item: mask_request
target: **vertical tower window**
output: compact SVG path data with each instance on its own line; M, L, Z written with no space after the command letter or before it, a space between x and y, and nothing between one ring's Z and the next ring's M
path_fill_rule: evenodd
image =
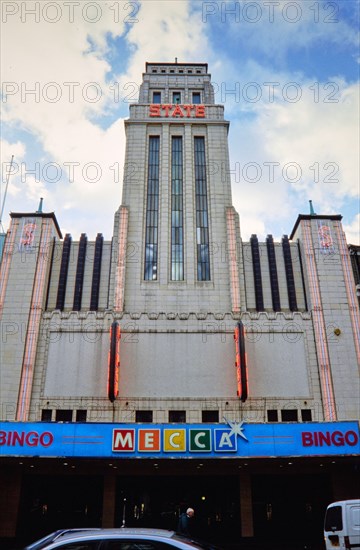
M201 96L200 92L193 92L192 95L192 103L195 104L200 104L201 102Z
M179 281L184 279L183 256L183 168L182 137L172 137L172 144L171 171L172 169L171 182L171 280Z
M268 235L266 239L270 279L271 292L272 296L273 310L276 311L281 311L280 302L280 298L278 280L276 259L275 248L272 235Z
M195 161L195 183L196 205L196 232L197 254L197 277L199 281L206 281L210 280L210 267L209 244L208 208L207 203L206 165L205 154L205 141L204 137L194 137Z
M160 104L161 102L161 92L157 91L154 91L153 94L153 103L156 104Z
M62 256L60 270L58 289L56 305L56 309L63 310L64 308L66 291L68 270L70 259L70 254L71 248L72 238L70 234L66 234L63 245Z
M76 273L74 293L73 308L74 311L80 311L81 309L82 296L84 276L86 258L86 254L87 240L86 234L82 233L80 238L78 254L77 267Z
M255 293L256 307L256 311L264 311L264 304L263 295L262 280L259 245L257 235L253 234L250 239L251 248L252 252L252 257L254 280Z
M95 312L98 308L100 283L101 271L101 266L103 243L103 235L98 232L95 243L94 259L92 280L90 310Z
M181 102L181 92L173 92L173 104L180 104Z
M289 240L287 235L284 235L282 239L283 254L284 258L286 276L288 292L289 306L290 311L298 311L297 305L296 290L293 269L291 252Z
M158 248L158 218L159 196L159 150L160 140L159 136L150 136L149 141L148 178L147 187L146 225L145 240L145 259L144 280L157 280Z

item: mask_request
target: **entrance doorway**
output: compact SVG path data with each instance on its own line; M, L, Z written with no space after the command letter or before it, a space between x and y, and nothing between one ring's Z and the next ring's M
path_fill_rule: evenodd
M297 474L295 475L257 475L253 477L252 485L254 524L254 534L257 539L271 540L283 542L296 540L305 544L313 543L320 544L323 539L323 519L327 503L331 500L330 489L331 485L329 475L307 475Z
M117 493L115 526L120 527L124 521L127 527L138 526L155 527L176 530L179 515L189 507L195 508L195 516L193 522L193 534L199 538L225 542L239 539L241 535L240 520L239 497L240 490L238 477L233 476L165 476L143 476L119 477L117 483Z
M23 477L21 504L17 529L19 536L25 533L28 542L58 529L63 528L94 526L101 526L103 484L103 476L61 476L35 475Z

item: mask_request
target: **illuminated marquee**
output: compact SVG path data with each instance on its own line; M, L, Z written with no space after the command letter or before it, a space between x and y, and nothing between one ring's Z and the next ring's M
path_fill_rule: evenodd
M149 116L154 117L191 118L205 118L206 114L205 105L194 105L190 104L186 105L172 104L151 104L149 108Z
M75 457L91 457L102 458L111 457L131 459L144 458L174 458L178 459L200 457L204 459L218 458L291 456L350 455L360 455L359 428L357 421L298 424L279 423L275 424L247 423L224 418L225 424L192 424L188 425L160 424L62 423L0 422L0 456Z
M237 377L237 394L240 398L242 402L245 402L248 396L247 364L247 359L245 351L244 324L240 321L237 325L235 329L234 335L235 345L235 362Z
M120 357L119 351L120 341L120 328L119 323L115 321L112 323L110 331L110 346L108 362L108 399L113 403L118 395L119 375Z

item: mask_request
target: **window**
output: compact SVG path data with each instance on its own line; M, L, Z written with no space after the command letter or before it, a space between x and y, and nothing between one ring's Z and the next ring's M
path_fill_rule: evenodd
M106 550L171 550L176 548L172 545L158 541L154 542L143 539L139 540L127 540L109 540L107 543Z
M71 422L72 420L72 410L56 410L56 415L55 420L58 422Z
M334 506L327 509L326 513L324 530L327 532L334 531L343 531L342 510L342 506Z
M153 103L156 104L160 104L161 102L161 92L157 91L154 91L153 94Z
M52 418L52 410L50 409L43 409L41 412L41 421L46 422L51 422Z
M173 95L173 104L180 104L181 102L181 92L173 92L172 97Z
M209 241L209 228L207 198L206 168L205 153L205 141L204 137L194 137L195 161L195 182L196 204L196 234L197 256L197 279L200 281L210 281L210 264Z
M303 422L307 422L312 421L312 411L309 409L302 409L301 412L301 418Z
M267 418L268 422L278 422L278 411L276 410L267 410Z
M145 239L145 261L144 280L157 280L158 244L158 222L159 188L159 150L160 140L159 136L150 136L149 141L148 179L147 186L146 228Z
M205 423L215 423L219 422L219 411L217 410L203 410L202 413L202 422Z
M281 420L284 422L297 422L298 420L298 413L297 409L288 409L284 410L281 410Z
M201 93L199 92L193 92L192 95L192 103L195 104L200 104L201 102Z
M182 74L185 72L181 69L179 69L179 73Z
M67 544L61 545L58 550L96 550L99 546L99 542L100 541L97 540L93 541L89 541L75 542Z
M202 71L199 69L197 70L196 71L197 74L201 74Z
M183 245L184 240L183 235L183 164L182 137L172 137L172 148L171 167L172 171L171 192L171 280L176 281L184 280Z
M87 416L87 410L83 410L79 409L81 410L76 410L76 422L86 422Z
M174 423L186 423L186 411L182 411L174 410L173 411L169 411L169 422Z
M189 68L187 72L189 73L187 74L191 74L194 72L190 69Z
M139 423L151 423L153 420L153 411L149 410L137 410L135 414L135 421Z

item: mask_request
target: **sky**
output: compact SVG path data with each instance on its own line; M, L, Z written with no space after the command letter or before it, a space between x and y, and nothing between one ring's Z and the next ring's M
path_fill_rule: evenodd
M129 104L136 101L146 62L207 62L215 91L215 102L225 105L225 118L230 121L229 144L233 204L240 215L241 236L245 241L255 232L261 241L270 233L279 241L284 234L290 234L298 215L309 213L309 199L317 214L341 214L348 243L360 244L359 173L359 2L352 0L307 0L207 1L195 0L71 1L1 1L1 190L2 224L5 231L9 223L9 212L35 212L43 196L43 212L54 212L63 234L70 233L76 241L85 232L91 241L101 232L108 241L112 237L114 213L121 203L122 182L125 145L124 120L129 116Z

